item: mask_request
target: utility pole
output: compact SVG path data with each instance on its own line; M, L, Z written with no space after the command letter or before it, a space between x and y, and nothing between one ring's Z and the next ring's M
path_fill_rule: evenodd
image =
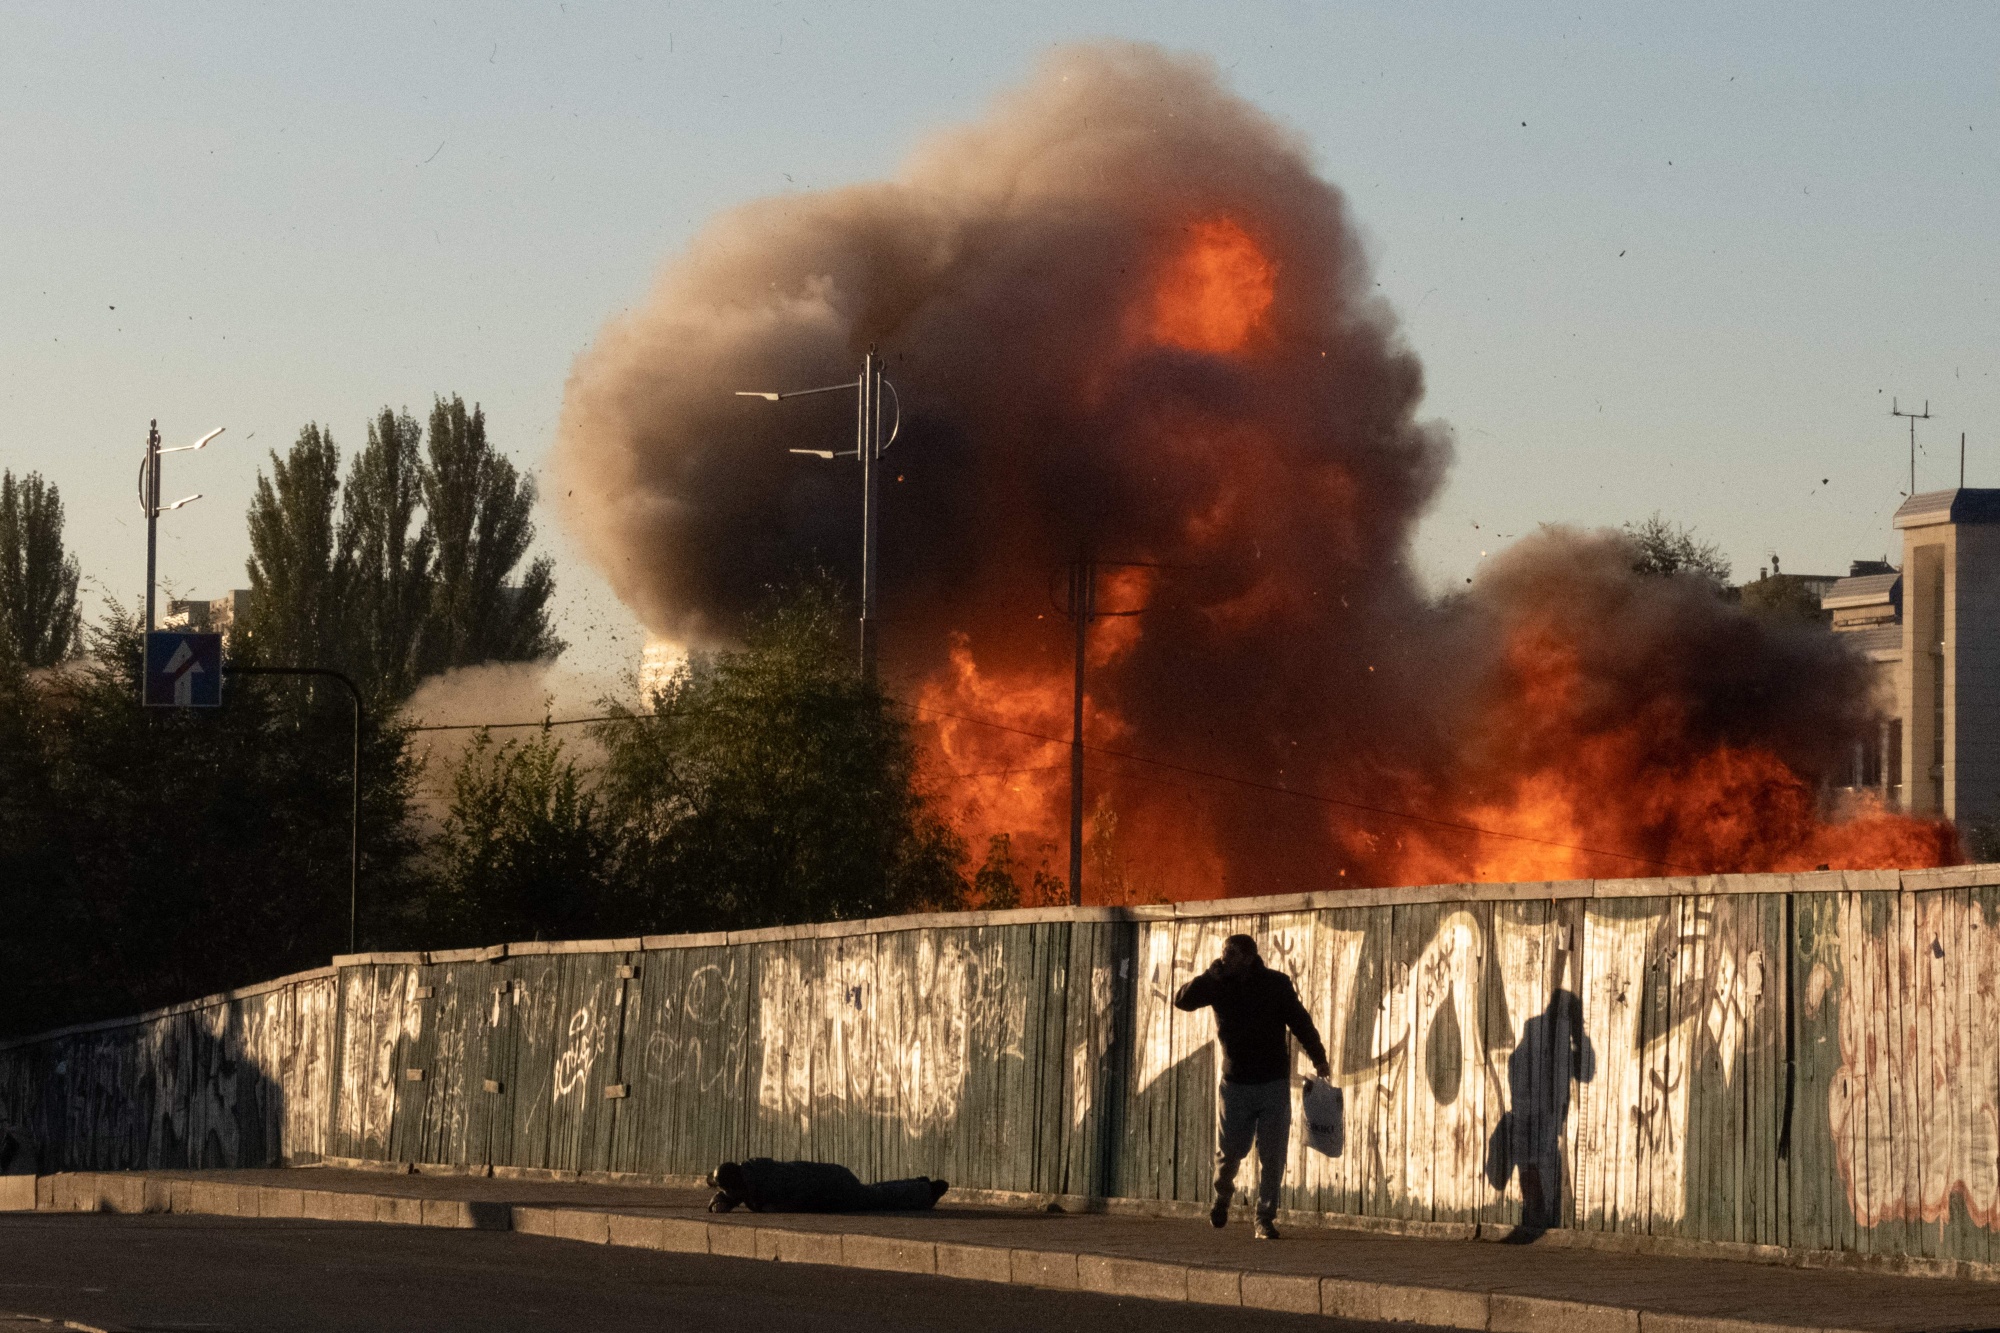
M1930 419L1927 399L1921 413L1904 413L1900 411L1898 400L1892 398L1892 417L1903 417L1909 420L1909 440L1910 480L1909 493L1912 497L1916 494L1915 471L1915 438L1914 433L1916 421Z
M1098 570L1103 564L1129 568L1174 568L1152 562L1130 561L1102 561L1096 558L1087 544L1080 544L1070 571L1067 597L1060 609L1074 621L1074 678L1071 751L1069 884L1071 906L1082 906L1084 779L1084 711L1089 623L1097 618L1138 616L1146 611L1146 607L1107 611L1098 609L1095 595Z
M862 466L863 512L860 631L859 636L860 669L864 678L872 682L876 678L878 631L875 612L878 582L877 535L879 525L881 458L900 433L900 395L883 373L882 361L871 343L858 380L803 390L785 391L736 391L736 396L777 402L788 398L858 389L856 449L849 451L792 448L788 452L828 460L845 457L858 457ZM896 412L887 438L881 437L883 392L886 388Z
M1075 625L1073 723L1071 749L1069 893L1071 907L1082 905L1084 778L1084 700L1088 626L1095 613L1095 564L1085 547L1071 565L1067 610Z

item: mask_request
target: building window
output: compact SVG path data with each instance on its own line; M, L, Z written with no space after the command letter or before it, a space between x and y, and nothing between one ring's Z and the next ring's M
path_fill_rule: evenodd
M1890 720L1887 727L1888 735L1884 756L1886 775L1886 786L1890 803L1898 807L1902 804L1901 793L1903 781L1903 726L1901 718Z
M1945 682L1945 572L1940 562L1935 572L1933 588L1933 631L1930 637L1931 653L1932 734L1930 775L1933 789L1933 808L1940 816L1947 813L1945 798Z

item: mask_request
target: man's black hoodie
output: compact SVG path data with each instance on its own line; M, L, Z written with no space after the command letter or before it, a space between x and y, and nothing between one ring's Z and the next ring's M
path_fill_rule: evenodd
M1308 1056L1318 1065L1326 1062L1325 1050L1312 1019L1300 1001L1290 978L1254 959L1236 975L1227 974L1219 961L1183 986L1173 999L1176 1007L1187 1012L1212 1005L1223 1052L1223 1080L1238 1083L1263 1083L1287 1077L1291 1071L1286 1029L1294 1033Z

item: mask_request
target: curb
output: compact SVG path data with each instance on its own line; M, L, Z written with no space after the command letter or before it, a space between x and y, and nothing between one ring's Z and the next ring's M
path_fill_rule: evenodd
M509 1204L163 1178L122 1172L62 1174L37 1178L37 1211L188 1214L250 1218L337 1221L499 1231L670 1253L702 1254L984 1281L1139 1299L1226 1306L1497 1333L1859 1333L1851 1330L1668 1313L1634 1307L1435 1286L1406 1286L1347 1278L1275 1273L1138 1259L1086 1252L1039 1250L617 1212L600 1208Z

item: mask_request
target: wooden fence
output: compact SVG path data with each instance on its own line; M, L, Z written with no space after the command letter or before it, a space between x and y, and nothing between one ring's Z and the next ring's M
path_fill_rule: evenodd
M1414 1223L1517 1223L1532 1172L1565 1228L2000 1263L2000 865L1945 870L1448 886L1127 909L1056 909L895 919L743 933L340 958L332 968L142 1016L0 1045L0 1126L43 1170L250 1165L338 1158L687 1176L751 1154L841 1160L867 1178L930 1174L971 1189L1205 1203L1211 1171L1216 1072L1210 1015L1173 1010L1170 996L1240 930L1295 979L1325 1038L1347 1107L1347 1151L1333 1160L1293 1147L1285 1207Z

